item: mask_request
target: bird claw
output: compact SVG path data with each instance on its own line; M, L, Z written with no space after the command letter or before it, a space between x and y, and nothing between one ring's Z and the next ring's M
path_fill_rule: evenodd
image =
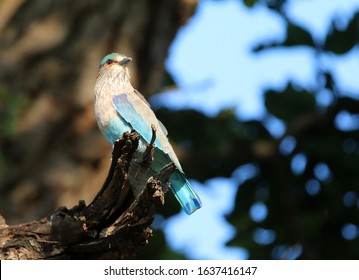
M143 163L145 164L149 164L152 162L153 158L153 152L155 145L154 145L156 138L156 129L154 125L152 123L151 127L152 131L152 137L150 143L148 144L146 149L143 155Z

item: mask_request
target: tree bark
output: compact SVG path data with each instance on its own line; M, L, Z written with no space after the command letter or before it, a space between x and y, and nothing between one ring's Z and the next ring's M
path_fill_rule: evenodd
M162 186L167 184L171 173L173 172L174 166L170 165L166 167L154 178L149 178L140 195L133 199L128 190L129 186L129 171L133 160L133 156L138 144L139 134L133 132L124 134L122 138L116 142L113 150L112 161L106 181L92 202L87 207L84 201L80 201L78 205L70 209L62 207L46 218L14 226L7 226L4 219L0 219L0 259L124 259L133 258L138 249L148 243L148 238L153 234L150 226L153 220L151 209L153 205L160 206L164 205L164 196L162 190Z

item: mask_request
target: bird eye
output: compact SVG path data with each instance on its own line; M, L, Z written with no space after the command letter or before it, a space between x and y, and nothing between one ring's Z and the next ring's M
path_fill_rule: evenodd
M106 62L106 64L111 65L114 61L112 59L108 59Z

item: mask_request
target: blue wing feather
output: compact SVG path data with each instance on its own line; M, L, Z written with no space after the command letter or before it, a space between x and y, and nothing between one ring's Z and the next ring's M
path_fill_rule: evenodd
M152 134L151 124L147 123L141 115L136 109L129 101L126 93L120 93L122 94L115 95L112 100L114 106L119 115L134 129L144 138L147 143L151 142ZM158 148L162 149L157 137L155 143Z
M113 97L112 101L115 108L121 118L124 119L127 124L138 132L147 143L149 143L152 137L152 131L151 126L144 118L129 101L126 93L122 93ZM179 170L176 170L171 176L170 180L171 184L171 189L184 210L187 214L191 214L202 206L200 199L193 189L183 173ZM159 170L166 164L173 160L168 154L164 152L157 138L155 144L158 149L155 149L155 156L156 160L150 165L156 170ZM159 123L158 125L166 135L166 130L163 125Z

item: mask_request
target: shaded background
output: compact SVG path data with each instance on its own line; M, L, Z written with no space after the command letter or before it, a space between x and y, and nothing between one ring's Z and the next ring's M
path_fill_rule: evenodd
M104 180L110 161L111 147L98 131L93 116L93 89L99 62L108 52L119 51L135 59L130 67L133 83L150 101L158 116L167 128L176 151L188 175L204 200L204 208L190 217L183 215L173 197L168 194L165 207L158 212L154 225L156 230L150 244L139 252L138 258L157 259L192 258L305 259L356 259L359 255L358 201L359 167L358 124L359 105L357 80L359 68L359 3L331 6L336 13L327 15L328 26L319 30L312 24L303 24L295 11L300 10L309 17L319 17L320 12L337 1L306 1L306 7L300 7L300 0L284 1L237 0L169 1L48 1L5 0L0 3L0 211L10 225L42 217L62 205L72 206L82 199L89 203ZM338 71L341 60L355 62ZM239 41L248 43L241 49Z

